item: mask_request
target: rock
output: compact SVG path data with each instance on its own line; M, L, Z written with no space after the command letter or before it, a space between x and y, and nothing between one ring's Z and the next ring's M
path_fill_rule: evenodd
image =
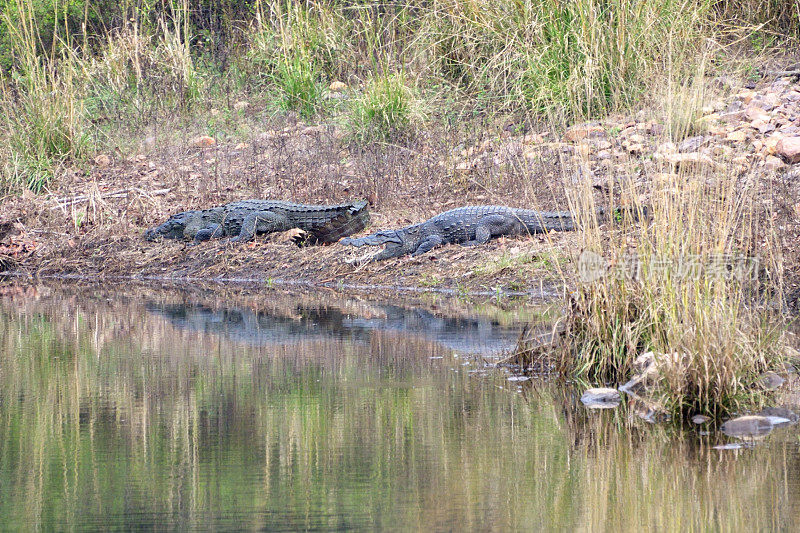
M656 152L664 154L674 153L678 151L677 146L672 142L664 142L658 146Z
M729 146L719 144L714 146L710 148L709 155L712 155L716 157L728 157L732 154L734 150Z
M747 133L743 130L735 130L726 135L726 140L732 142L743 142L747 140Z
M780 158L773 156L767 156L764 164L764 168L769 171L779 171L786 167L786 164Z
M749 104L753 99L756 95L756 92L752 90L746 90L738 93L735 97L742 101L741 102L745 104Z
M759 412L758 415L770 418L774 425L785 423L790 423L792 424L797 423L800 418L795 412L789 409L780 407L768 407ZM779 419L787 421L782 423Z
M212 137L206 135L194 137L190 141L190 145L194 147L199 148L214 146L216 144L216 140Z
M592 145L595 149L599 151L608 150L612 148L612 143L606 140L597 140L592 143Z
M701 425L706 423L710 421L712 419L706 415L702 415L698 414L699 415L694 415L691 419L692 422L697 425Z
M590 137L605 137L605 131L603 127L599 125L580 125L568 129L565 133L564 137L566 141L575 142Z
M233 106L234 109L238 111L243 110L249 107L249 103L246 101L237 101Z
M704 142L706 137L702 136L695 136L683 140L677 147L678 152L684 153L689 152L696 152Z
M767 122L770 120L770 116L764 112L761 108L755 107L749 107L745 112L744 116L747 120L752 121L761 120L759 121Z
M601 150L596 153L596 157L601 161L611 159L612 155L610 151L608 150Z
M306 126L300 131L300 135L311 136L320 134L324 132L324 126L319 125L317 126Z
M790 164L794 164L800 162L800 137L787 137L780 140L775 147L776 153Z
M638 143L629 143L626 148L629 153L635 156L642 155L645 151L645 145Z
M784 137L778 135L778 136L773 135L773 136L768 138L764 141L764 145L766 149L768 155L775 155L777 152L777 146Z
M336 93L341 92L347 89L347 85L341 81L335 80L329 85L329 90Z
M774 372L770 371L764 373L758 378L757 382L759 386L766 390L773 390L779 388L786 380Z
M618 390L611 388L592 388L585 391L581 398L581 402L588 407L600 409L617 407L621 402L621 397Z
M755 121L751 123L751 127L758 130L762 134L767 134L776 130L776 126L770 122L762 123L759 121Z
M715 167L713 160L709 156L696 152L688 153L668 154L664 156L664 160L670 163L678 169L692 170L711 169Z
M767 416L752 415L750 416L744 416L733 419L726 422L722 425L721 430L727 435L738 438L751 438L764 436L771 432L774 426L771 420Z
M94 158L95 165L101 168L105 168L111 165L111 159L108 155L100 154Z

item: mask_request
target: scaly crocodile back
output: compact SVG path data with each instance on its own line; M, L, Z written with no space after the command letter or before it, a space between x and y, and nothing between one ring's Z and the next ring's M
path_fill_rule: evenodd
M341 208L335 216L320 224L318 223L307 229L314 237L317 241L328 243L336 242L342 238L353 234L365 229L370 219L367 201L359 201L352 204L347 204L340 206L336 206Z

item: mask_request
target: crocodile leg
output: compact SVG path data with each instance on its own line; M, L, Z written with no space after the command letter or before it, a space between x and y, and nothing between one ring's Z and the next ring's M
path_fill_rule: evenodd
M214 225L207 226L199 230L195 233L194 240L195 244L215 238L219 238L223 236L223 229L221 224L212 224Z
M442 237L438 234L429 236L422 240L416 250L412 254L412 256L417 256L428 252L435 247L441 245L443 241Z
M483 217L477 224L475 232L475 239L463 243L463 246L474 246L488 243L491 238L497 236L511 234L514 232L517 221L516 219L512 219L504 215L491 215Z
M252 239L256 233L271 233L277 231L282 231L290 229L291 225L287 217L270 211L260 211L260 212L248 214L244 219L242 225L239 235L230 240L233 242L246 242Z

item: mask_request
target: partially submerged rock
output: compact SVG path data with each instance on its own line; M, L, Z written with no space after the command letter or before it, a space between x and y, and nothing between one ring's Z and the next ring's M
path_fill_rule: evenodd
M757 415L748 415L729 420L722 425L721 430L728 436L745 439L751 439L765 436L771 432L774 427L772 420L769 417Z
M768 407L759 412L758 415L766 417L772 421L773 425L786 424L792 424L797 423L799 418L797 413L789 409L781 407Z
M768 371L761 375L757 381L758 385L765 390L773 390L778 388L782 386L785 381L785 379L779 376L776 372Z
M609 388L592 388L585 391L581 398L581 402L589 408L601 409L617 407L621 402L621 397L619 392L617 389Z

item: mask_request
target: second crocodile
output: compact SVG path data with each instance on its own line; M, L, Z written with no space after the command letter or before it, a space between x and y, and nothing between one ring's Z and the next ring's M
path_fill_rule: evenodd
M439 245L461 243L467 246L487 243L491 238L503 235L519 235L541 233L549 231L571 231L575 229L574 216L569 212L546 212L500 206L469 206L454 209L441 213L421 223L394 230L385 230L364 237L342 239L341 244L359 247L366 245L372 246L385 245L384 250L365 260L376 261L410 254L416 256L427 252Z
M335 205L306 205L280 201L255 199L234 202L208 209L183 211L172 216L164 223L145 232L145 239L152 241L159 237L175 239L192 239L197 242L231 235L234 242L247 242L257 235L299 228L309 233L308 241L312 243L331 243L364 229L369 221L368 203L364 201Z

